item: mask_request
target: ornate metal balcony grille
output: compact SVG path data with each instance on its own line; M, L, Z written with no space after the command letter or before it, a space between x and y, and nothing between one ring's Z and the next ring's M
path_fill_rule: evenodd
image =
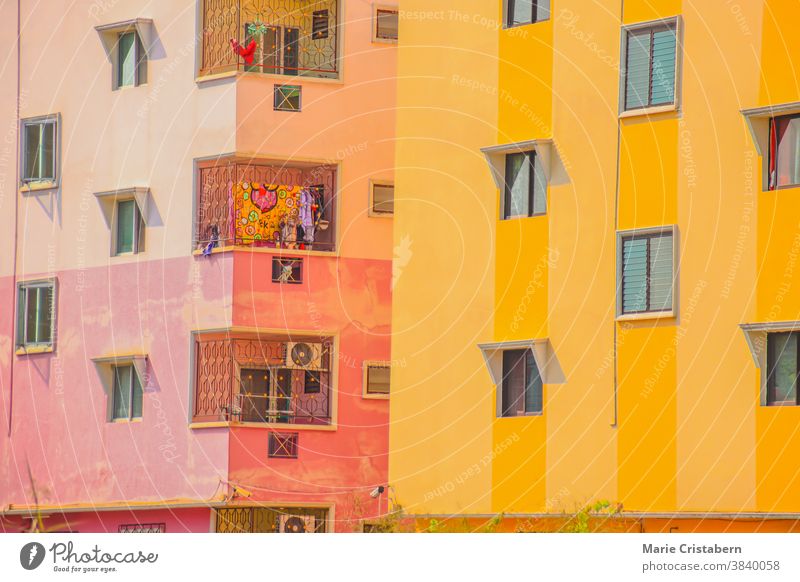
M338 73L339 0L205 0L203 12L203 32L201 76L236 70L277 74L336 78ZM245 47L252 39L257 43L253 64L248 64L231 48L230 39L234 39Z
M196 343L196 372L193 422L252 422L286 424L325 425L330 423L331 384L330 379L331 343L323 342L326 347L326 370L313 372L286 368L286 343L279 341L262 341L254 339L212 339L200 338ZM259 393L248 392L242 381L242 370L258 371L269 379L270 387ZM278 376L283 376L283 382L278 386Z
M125 524L119 525L118 530L119 533L165 533L166 529L165 523L147 523L143 524Z
M327 524L328 510L323 508L249 507L236 507L216 509L216 533L323 533L327 531Z
M199 169L197 215L195 234L195 248L205 247L215 237L219 246L241 245L246 243L258 247L258 241L246 240L236 237L233 191L234 184L242 181L319 188L324 199L323 218L328 225L325 230L317 229L312 250L331 251L335 250L336 230L336 166L328 165L298 167L276 164L257 164L224 160L213 165L204 166Z

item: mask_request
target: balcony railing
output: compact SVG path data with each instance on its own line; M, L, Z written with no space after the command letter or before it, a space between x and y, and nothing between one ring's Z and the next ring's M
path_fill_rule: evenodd
M276 74L336 78L338 74L338 24L339 0L204 0L203 5L203 31L201 76L240 70ZM231 39L245 49L254 41L254 49L251 55L241 55L232 46Z
M213 247L246 246L325 251L335 251L336 211L336 167L331 165L300 165L253 163L230 161L223 161L199 168L195 248L211 251Z
M232 422L320 425L330 424L331 398L331 343L326 340L293 341L265 340L246 338L214 337L201 337L196 342L196 371L193 422Z
M273 507L233 507L216 509L216 533L324 533L327 529L328 510L323 508Z

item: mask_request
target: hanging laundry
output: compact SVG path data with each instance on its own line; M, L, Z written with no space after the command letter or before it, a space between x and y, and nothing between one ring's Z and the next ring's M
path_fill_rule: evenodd
M208 243L202 251L202 256L211 256L213 249L217 247L219 243L219 229L217 225L211 225L211 235L210 239Z
M234 39L229 39L234 53L242 57L247 65L252 65L254 61L255 52L257 45L255 40L251 40L247 47L243 47Z
M272 246L286 248L308 248L313 244L319 206L313 193L299 186L253 183L245 181L234 185L233 191L235 230L236 244Z

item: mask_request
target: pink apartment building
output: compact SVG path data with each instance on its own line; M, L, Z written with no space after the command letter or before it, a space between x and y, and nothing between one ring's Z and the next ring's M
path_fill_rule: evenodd
M0 528L4 531L154 531L181 532L358 531L385 510L387 473L396 45L398 8L365 0L222 0L158 2L79 0L57 10L29 0L0 3L0 39L4 46L0 77L0 312Z

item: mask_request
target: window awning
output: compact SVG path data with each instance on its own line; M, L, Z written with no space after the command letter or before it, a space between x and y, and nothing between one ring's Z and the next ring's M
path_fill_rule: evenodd
M92 358L104 387L109 395L113 389L113 367L118 366L132 365L135 372L143 389L147 388L147 373L146 375L148 355L143 353L128 353L126 354L118 354L106 355Z
M150 198L150 190L146 187L132 187L121 189L96 193L94 194L100 203L107 225L111 227L114 208L114 204L119 200L134 199L139 209L143 221L148 224L148 209Z
M151 52L155 38L153 19L139 18L97 26L95 28L99 35L103 44L105 50L110 60L114 52L119 34L130 31L135 30L140 38L143 48L148 58L151 57Z
M505 154L535 150L543 169L547 183L551 185L559 185L568 183L569 179L564 164L552 139L538 139L520 142L486 147L481 149L488 164L497 188L503 191L505 180Z
M562 384L566 381L549 339L532 339L526 340L486 343L477 345L482 352L486 365L493 383L498 386L502 385L503 369L503 352L508 350L527 349L531 350L543 383L548 384Z
M767 157L769 150L769 121L772 117L800 113L800 101L775 105L741 110L741 114L745 117L752 137L754 141L759 155Z
M761 368L766 362L767 333L775 332L800 331L800 321L783 321L781 322L769 322L741 324L740 327L744 333L747 344L753 358L756 368Z

